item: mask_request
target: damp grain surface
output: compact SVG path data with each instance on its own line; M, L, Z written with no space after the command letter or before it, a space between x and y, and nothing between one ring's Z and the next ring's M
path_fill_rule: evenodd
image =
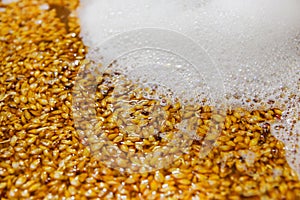
M84 62L86 49L79 36L80 29L74 11L78 5L78 1L40 1L22 0L8 4L0 4L0 155L0 199L72 199L220 199L300 199L300 183L297 175L289 166L285 158L284 145L270 133L270 123L280 119L282 111L276 108L265 110L257 110L249 111L241 108L229 109L221 126L220 135L215 146L205 158L198 155L202 145L198 140L192 141L190 152L183 154L168 168L142 173L127 174L107 167L93 153L93 146L82 138L79 131L75 128L72 110L72 90L79 68ZM103 119L102 128L107 129L108 139L124 151L145 151L137 145L142 143L156 145L163 142L161 137L154 137L146 141L126 136L120 137L119 130L111 121L113 113L106 112L111 102L111 93L99 90L96 106L97 116ZM192 105L188 108L184 108L180 104L166 105L165 110L169 112L166 129L172 131L174 124L182 118L177 111L183 109L199 114L197 120L197 135L204 136L208 130L206 125L210 123L211 108ZM142 112L140 107L133 114L137 117L150 115L149 111ZM132 95L132 101L142 100L136 95Z

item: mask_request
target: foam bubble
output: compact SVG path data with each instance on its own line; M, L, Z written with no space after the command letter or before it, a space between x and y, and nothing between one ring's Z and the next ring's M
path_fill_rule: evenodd
M129 0L125 2L121 0L82 0L78 13L80 18L83 40L89 48L89 53L92 58L99 53L96 49L104 42L116 34L140 28L163 28L181 33L193 40L206 50L222 74L229 104L239 106L244 106L251 109L277 107L285 110L284 115L280 121L273 125L272 131L275 136L286 143L286 150L289 162L300 174L299 147L299 137L300 67L300 1L294 0L190 0L183 1L179 0ZM283 131L275 130L278 125L284 127ZM218 88L212 92L219 93Z
M9 4L14 3L19 1L17 0L2 0L2 4Z
M151 88L155 86L157 94L164 94L175 102L175 98L180 98L184 102L188 103L198 95L200 95L199 100L204 98L209 99L211 98L203 94L198 94L199 91L204 88L208 89L204 79L195 69L193 66L184 59L179 56L172 53L161 50L145 49L140 49L123 55L117 59L117 63L108 67L112 70L125 75L130 80L136 83L139 82L141 87L147 88L145 87ZM174 67L173 63L177 63Z

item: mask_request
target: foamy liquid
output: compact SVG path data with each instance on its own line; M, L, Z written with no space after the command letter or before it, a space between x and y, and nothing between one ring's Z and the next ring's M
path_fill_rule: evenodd
M249 109L266 109L272 107L278 107L284 110L282 119L272 126L272 133L279 139L285 142L288 161L293 168L300 174L300 129L299 125L300 111L300 17L300 1L294 0L204 0L200 1L190 0L183 1L179 0L125 0L82 0L78 13L80 19L83 41L89 48L89 58L97 62L101 62L99 48L103 43L115 35L128 31L145 28L154 28L171 30L184 35L194 41L205 50L222 77L222 85L207 94L207 90L197 91L208 96L218 96L211 93L223 93L225 88L226 105L247 107ZM166 87L173 87L176 77L163 80ZM187 87L186 93L193 92L191 87ZM135 76L139 76L139 71L135 71ZM206 81L210 77L203 77ZM190 83L195 85L195 80ZM161 81L158 76L157 81Z

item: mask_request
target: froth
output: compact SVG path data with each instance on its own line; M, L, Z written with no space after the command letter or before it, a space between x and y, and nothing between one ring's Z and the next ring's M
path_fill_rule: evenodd
M195 41L199 45L204 48L219 70L224 80L223 84L226 89L227 104L239 106L245 106L252 109L257 108L279 107L285 110L285 114L278 123L273 125L273 134L286 143L286 149L289 160L293 167L300 173L300 166L299 155L294 153L295 149L299 153L299 137L300 65L300 1L294 0L190 0L183 1L179 0L129 0L125 2L121 0L82 0L78 13L80 18L83 40L89 48L90 58L99 61L92 55L102 54L96 50L104 42L116 34L135 29L144 28L156 28L172 30L181 33ZM277 125L284 126L284 131L277 130ZM221 92L215 89L215 93Z
M180 99L182 103L191 103L200 102L201 99L207 99L209 102L210 96L200 93L205 87L208 92L208 87L203 78L191 63L187 62L186 60L175 54L161 50L155 49L140 49L118 57L117 62L107 68L113 72L117 72L126 76L127 78L135 83L139 83L140 87L147 88L155 88L157 94L163 94L175 102L176 98ZM176 65L172 64L176 63Z

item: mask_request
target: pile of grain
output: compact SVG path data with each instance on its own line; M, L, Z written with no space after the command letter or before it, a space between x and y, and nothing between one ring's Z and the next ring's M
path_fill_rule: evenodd
M289 166L286 160L283 143L275 139L270 133L270 123L281 117L281 111L277 109L248 111L243 109L228 110L216 145L205 158L199 158L200 142L194 139L188 154L183 154L168 168L142 173L124 173L107 167L94 155L92 146L80 136L75 127L72 114L72 89L76 75L85 57L86 49L79 36L80 29L73 12L77 5L78 1L71 1L67 4L60 1L45 1L23 0L8 4L0 3L0 130L0 196L4 199L60 199L64 197L68 199L157 199L161 198L180 199L256 199L300 199L300 184L297 175ZM111 113L104 112L110 104L111 94L100 90L97 107L98 117L104 119L103 127L108 128L108 138L124 151L145 151L135 143L141 142L139 138L119 137L120 130L110 127ZM190 106L199 114L199 135L206 134L205 125L211 121L202 116L209 116L210 107ZM177 110L189 110L178 104L164 106L169 113L168 130L172 131L174 123L183 116L176 117ZM161 137L148 139L151 144L156 145L163 142ZM136 94L131 100L140 100Z

